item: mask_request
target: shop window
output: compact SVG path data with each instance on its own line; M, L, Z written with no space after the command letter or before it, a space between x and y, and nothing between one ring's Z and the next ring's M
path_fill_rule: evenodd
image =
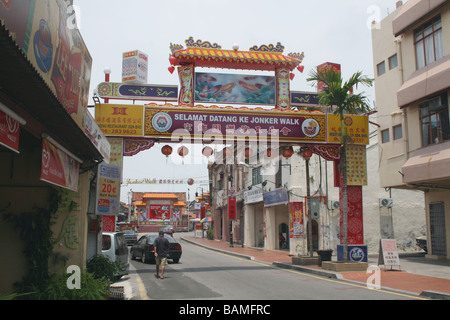
M442 142L450 139L449 111L448 106L448 98L446 93L440 96L430 100L424 103L420 104L420 116L422 139L422 146L425 146Z
M384 129L386 130L382 130L381 133L382 143L386 143L390 141L389 129Z
M415 38L414 42L415 46L416 56L416 63L417 69L420 69L427 65L436 61L443 57L444 53L443 44L442 28L441 17L437 15L437 17L423 25L420 28L416 29L414 34Z

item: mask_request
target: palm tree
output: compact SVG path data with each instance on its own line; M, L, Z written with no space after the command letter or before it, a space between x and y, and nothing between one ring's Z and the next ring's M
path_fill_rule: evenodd
M353 88L357 89L358 85L361 84L370 87L374 80L362 75L362 72L359 71L352 75L348 81L344 82L340 72L330 68L324 68L316 71L314 69L307 80L316 84L323 83L323 92L319 94L319 104L323 106L330 106L333 111L334 108L334 114L339 115L341 122L341 168L343 175L343 183L342 187L343 193L343 201L342 205L343 219L343 249L344 262L348 261L348 214L347 191L346 145L347 143L351 142L351 138L347 134L346 128L344 124L344 114L355 114L368 111L370 109L367 98L364 93L352 94Z

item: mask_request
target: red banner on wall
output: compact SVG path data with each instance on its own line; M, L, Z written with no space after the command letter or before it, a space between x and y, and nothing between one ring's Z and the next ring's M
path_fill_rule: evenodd
M289 205L289 215L290 229L290 233L289 231L290 238L300 238L304 237L305 233L304 232L304 225L303 206L303 202L290 202Z
M18 153L19 146L20 126L19 122L14 119L6 114L2 111L0 111L0 145L3 145L8 148Z
M78 191L79 167L79 162L57 147L44 138L43 140L42 149L41 180L48 182L73 191Z
M236 218L236 197L229 197L228 200L228 219L231 220L235 220Z

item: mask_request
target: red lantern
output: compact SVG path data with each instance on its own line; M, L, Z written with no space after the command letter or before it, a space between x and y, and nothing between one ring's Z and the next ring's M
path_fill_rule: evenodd
M174 66L170 66L168 69L171 74L173 74L174 70L175 72L175 67Z
M303 73L304 69L304 67L305 66L301 65L297 67L297 70L302 73Z
M166 145L162 147L161 151L167 158L170 154L171 156L172 150L173 150L171 146L167 145Z
M295 74L294 73L290 73L289 78L290 76L290 80L293 80L295 78Z
M213 149L210 147L207 146L203 148L202 153L204 156L209 157L213 154Z
M284 149L282 152L282 156L286 158L290 158L293 154L293 151L290 149Z
M169 61L171 65L175 65L177 62L177 58L173 57L175 56L170 56Z
M308 159L310 159L313 153L312 152L310 149L304 149L302 152L302 154L303 158Z
M178 151L177 151L180 156L183 157L187 155L188 155L189 151L189 149L187 147L183 146L182 146L178 148Z

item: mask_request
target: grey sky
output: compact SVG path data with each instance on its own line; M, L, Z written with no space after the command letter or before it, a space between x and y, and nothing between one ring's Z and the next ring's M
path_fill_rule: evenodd
M104 78L103 69L108 68L112 69L111 82L121 82L122 52L139 49L149 55L148 83L178 85L178 75L168 73L169 61L170 43L181 44L189 37L217 43L224 49L230 49L234 43L239 44L241 50L248 50L252 45L273 44L280 42L285 48L284 54L292 52L305 52L304 64L305 70L303 74L296 71L296 77L291 83L291 91L315 91L306 81L308 73L318 65L325 62L341 63L343 77L347 78L353 73L361 69L365 75L373 77L373 69L370 21L383 19L388 13L395 10L396 0L347 0L343 1L329 0L308 1L290 0L269 1L265 0L173 0L169 1L135 0L126 1L112 0L75 0L75 5L79 7L79 18L81 33L93 58L93 68L91 78L91 92ZM162 156L160 150L163 145L157 145L150 150L124 159L124 178L178 178L201 177L207 179L206 163L189 166L185 164L173 165ZM126 194L131 187L134 191L187 191L187 186L135 185L122 188L121 200L126 201ZM373 89L364 89L373 102L374 98ZM191 200L198 185L190 187ZM215 73L221 70L210 70Z

